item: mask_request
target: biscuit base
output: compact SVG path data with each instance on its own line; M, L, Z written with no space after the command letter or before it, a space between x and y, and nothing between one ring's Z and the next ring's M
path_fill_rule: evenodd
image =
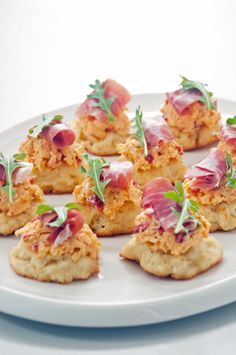
M193 131L189 132L184 132L183 130L176 128L178 127L173 127L169 126L171 129L177 143L183 147L184 151L189 151L205 147L212 144L218 140L218 139L215 133L216 131L215 127L211 129L205 126L203 126L198 130ZM168 120L167 118L167 122L168 124Z
M97 213L97 207L82 206L83 211L83 215L85 219L85 221L96 234L100 237L108 237L117 235L128 234L132 233L135 225L135 220L136 216L140 213L141 209L135 206L132 203L128 202L122 207L122 211L118 211L114 219L111 219L101 211L101 212Z
M10 252L10 264L16 273L21 276L40 281L53 282L64 284L72 282L74 280L86 280L92 275L99 272L98 259L96 260L87 255L80 258L75 262L72 260L70 255L56 256L47 256L39 259L34 253L25 247L22 241Z
M184 179L184 175L186 171L186 166L181 162L177 160L171 160L168 165L159 168L153 167L148 170L141 170L135 171L134 175L134 179L139 185L141 189L143 189L145 184L149 181L159 176L164 177L168 179L174 184L176 180L183 181Z
M127 259L135 261L139 263L143 270L159 277L170 277L176 279L189 279L208 270L220 262L223 257L223 249L219 242L212 237L202 238L198 244L187 251L186 253L179 256L175 256L161 252L152 252L146 244L139 241L137 237L133 237L123 248L120 253L121 256Z
M36 209L38 205L41 202L35 203L37 202L32 202L31 206L25 211L17 215L13 216L8 216L5 212L1 212L0 215L0 236L5 236L13 234L16 230L21 228L22 227L32 219L36 214Z
M81 184L84 178L80 170L80 166L76 167L63 163L58 168L51 169L47 167L42 171L35 169L34 168L33 173L36 177L36 183L40 186L44 193L53 193L57 194L68 193L72 193L76 185Z
M91 142L87 140L83 141L86 149L89 153L98 156L116 156L118 155L117 148L116 148L118 144L123 143L124 143L126 137L120 135L116 133L111 132L109 133L108 133L105 139L99 141L93 142Z
M236 201L234 201L229 203L225 202L222 202L215 206L211 205L207 206L200 205L200 208L199 213L205 217L208 221L210 224L210 232L214 232L218 230L222 230L227 231L232 230L236 228Z

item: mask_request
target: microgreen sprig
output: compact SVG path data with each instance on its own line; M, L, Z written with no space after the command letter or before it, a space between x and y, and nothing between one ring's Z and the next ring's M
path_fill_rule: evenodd
M43 204L39 205L37 208L36 213L37 215L41 215L48 212L56 212L57 216L56 220L52 222L50 222L47 224L51 227L60 227L65 222L67 218L68 212L71 209L76 209L81 210L81 206L79 204L75 203L69 203L64 206L56 207L51 206L53 205Z
M84 159L88 162L90 168L88 171L83 167L85 166L81 166L81 170L83 174L92 178L93 181L95 186L93 190L99 199L104 203L105 203L104 190L110 181L110 179L103 181L100 180L102 169L108 165L104 159L102 158L95 158L87 154L83 154Z
M230 125L236 125L236 116L232 117L231 117L226 120L226 123Z
M233 188L236 188L236 169L234 169L232 160L231 156L227 151L226 156L227 167L226 178L226 186Z
M190 80L185 77L180 75L182 79L181 83L180 84L185 90L194 89L196 89L201 92L202 96L200 99L206 106L209 110L212 109L216 109L216 106L212 99L213 93L208 91L205 86L207 86L207 84L204 84L199 81L196 81Z
M11 157L4 157L2 153L0 153L0 165L2 165L4 167L6 176L6 183L2 186L0 187L2 191L6 192L8 194L10 203L13 203L13 199L15 191L13 185L13 176L12 178L13 173L17 168L24 167L24 162L17 160L16 160L15 156L17 156L17 154ZM22 154L21 159L23 156Z
M57 121L61 122L59 121L63 120L63 116L61 115L56 115L52 117L49 117L45 114L43 114L42 117L42 122L41 122L37 125L29 129L29 135L36 138L42 131L44 128L52 124L53 122Z
M199 208L198 204L196 201L189 199L186 197L182 183L180 181L176 181L175 186L175 191L169 191L164 193L164 196L167 198L177 202L181 208L181 211L179 212L175 209L173 209L173 211L177 217L177 224L175 228L174 233L177 234L182 231L188 233L188 230L184 225L185 222L190 221L194 222L196 225L199 223L197 218L189 212L191 211L198 212Z
M140 108L140 106L137 107L135 114L134 121L136 129L136 133L135 134L137 137L139 141L142 145L144 149L144 156L146 157L148 154L148 150L147 143L144 132L143 121L143 113Z
M22 152L18 153L15 153L13 156L14 159L19 161L23 161L26 157L26 153Z
M107 113L109 122L113 122L114 120L114 116L111 110L111 106L114 101L116 98L116 96L113 96L109 98L105 98L104 93L105 93L105 89L103 88L101 83L99 80L95 80L95 84L90 84L89 86L94 90L91 94L87 95L88 98L97 100L93 105L102 109L103 111Z

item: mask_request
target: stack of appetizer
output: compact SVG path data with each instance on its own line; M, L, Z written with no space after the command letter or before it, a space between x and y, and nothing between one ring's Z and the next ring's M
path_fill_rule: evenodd
M230 230L236 227L236 117L230 118L219 128L220 114L217 110L217 103L204 84L182 77L181 88L167 95L165 103L161 109L163 116L145 117L139 105L132 120L128 118L128 104L131 98L130 94L122 85L110 79L90 85L92 91L78 108L72 127L64 123L61 114L51 117L44 115L37 125L30 128L26 138L19 148L19 152L12 157L0 156L0 233L5 236L14 233L21 239L10 254L10 263L17 274L37 280L66 283L79 279L86 279L99 272L99 256L100 242L98 238L134 233L119 254L124 258L137 261L146 272L162 277L169 276L178 279L189 279L209 269L221 261L223 257L222 245L208 233L218 230ZM220 139L218 147L211 149L206 158L188 169L183 162L183 152L211 144ZM71 193L72 202L64 206L55 206L44 204L44 193ZM110 163L102 156L119 156Z

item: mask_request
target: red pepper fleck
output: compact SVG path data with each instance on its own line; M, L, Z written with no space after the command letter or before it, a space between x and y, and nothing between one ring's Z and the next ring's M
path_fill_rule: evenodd
M40 243L36 242L32 244L32 248L33 252L38 252L39 244Z
M30 236L31 235L24 235L23 238L24 241L28 240Z
M154 159L153 155L149 153L145 158L146 162L147 160L149 164L150 163L151 164L152 163Z

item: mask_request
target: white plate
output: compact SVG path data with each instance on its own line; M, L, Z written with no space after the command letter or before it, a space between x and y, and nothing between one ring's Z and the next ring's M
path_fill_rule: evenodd
M78 281L68 285L62 285L33 281L16 275L12 270L8 261L8 255L13 246L18 242L15 237L1 237L0 242L0 311L25 318L54 324L91 327L105 327L138 325L156 323L188 316L221 306L236 300L236 237L234 231L226 233L215 233L214 235L224 246L224 261L219 265L205 273L191 280L185 281L177 281L169 279L161 279L143 272L137 264L120 259L118 255L121 248L131 236L126 236L101 239L102 245L100 261L101 267L100 274L86 281ZM20 142L24 138L29 127L33 126L41 117L37 117L22 123L0 134L0 150L7 154L16 152ZM133 112L139 103L147 117L153 112L157 113L164 99L164 94L145 94L134 96L130 105L130 112ZM236 113L236 103L225 100L219 100L219 108L225 115ZM204 149L190 153L185 153L185 160L189 165L204 157L208 149ZM76 109L76 105L53 111L52 113L62 113L68 121L72 119ZM57 205L71 200L71 195L51 196L47 199Z

